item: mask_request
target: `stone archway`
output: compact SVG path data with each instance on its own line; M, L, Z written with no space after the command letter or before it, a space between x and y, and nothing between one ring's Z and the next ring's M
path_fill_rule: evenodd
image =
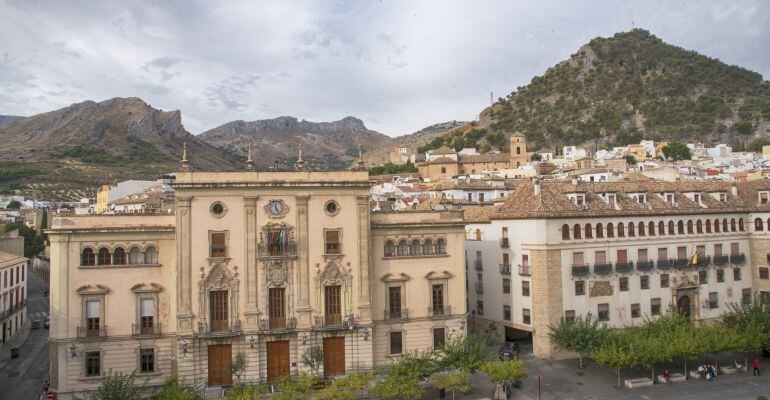
M691 316L691 298L686 294L679 297L677 301L677 311L688 318L692 317Z

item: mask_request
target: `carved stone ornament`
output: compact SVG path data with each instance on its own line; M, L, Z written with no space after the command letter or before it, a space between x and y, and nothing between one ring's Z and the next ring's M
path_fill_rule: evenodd
M283 264L279 261L272 261L268 264L267 275L269 282L276 284L281 284L287 281L287 273L285 268Z
M590 283L590 297L612 296L613 292L613 287L609 281L595 281Z

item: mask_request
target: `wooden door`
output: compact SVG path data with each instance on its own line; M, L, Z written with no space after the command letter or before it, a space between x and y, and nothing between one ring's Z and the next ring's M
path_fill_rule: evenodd
M228 344L224 345L208 345L208 386L215 386L232 385L232 375L230 369L232 361L231 345Z
M269 295L268 303L269 313L269 325L270 329L277 329L286 328L286 317L285 294L285 288L269 288Z
M290 358L289 341L272 341L266 343L267 357L267 377L268 381L275 381L290 374Z
M323 339L324 371L324 376L333 376L345 374L345 337L330 337Z
M341 310L341 288L339 285L325 286L325 313L326 325L339 325L342 323Z
M210 306L211 332L225 331L228 330L228 291L211 291L209 302Z

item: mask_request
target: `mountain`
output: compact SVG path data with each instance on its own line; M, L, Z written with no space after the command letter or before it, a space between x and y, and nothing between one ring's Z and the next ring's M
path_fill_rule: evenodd
M770 106L770 84L759 74L664 42L645 30L637 29L607 38L595 38L581 48L567 60L558 64L481 112L475 134L481 138L490 132L509 133L519 131L527 136L530 149L552 149L565 145L585 145L590 148L636 143L641 139L676 140L709 143L746 143L769 136Z
M363 154L363 158L366 163L371 166L381 165L388 162L392 162L391 157L391 153L394 148L406 147L411 152L415 152L420 147L428 144L437 137L442 137L457 129L468 125L470 122L460 121L449 121L431 125L411 134L403 135L398 137L390 138L386 144L369 150Z
M248 144L252 142L255 165L263 168L272 167L277 159L284 168L292 165L297 158L300 142L303 146L303 159L309 162L309 168L319 169L348 167L358 156L358 146L362 145L365 150L379 147L391 139L385 135L367 128L361 120L353 117L347 117L335 122L311 122L286 116L273 119L252 121L233 121L202 133L197 137L215 147L243 156L247 153Z
M240 168L242 164L233 156L207 145L186 131L182 125L180 111L159 111L138 98L115 98L100 102L87 101L54 111L19 119L0 126L0 137L4 151L0 153L0 185L13 188L22 183L38 190L64 190L82 186L94 187L101 183L127 179L151 179L158 174L177 170L183 144L187 143L188 157L194 168L211 169L227 169Z
M23 118L25 118L20 116L4 115L0 115L0 127L2 126L18 120Z

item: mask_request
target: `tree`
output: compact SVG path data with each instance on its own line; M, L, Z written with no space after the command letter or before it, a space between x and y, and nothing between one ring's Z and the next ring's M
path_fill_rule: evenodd
M626 155L625 158L627 164L630 165L636 165L638 162L634 155Z
M241 384L241 376L245 371L247 367L247 361L245 353L241 352L238 352L233 360L230 364L230 374L237 376L237 382L240 387Z
M578 353L579 359L579 368L583 369L583 357L589 354L601 344L607 334L607 330L606 326L593 317L590 312L584 316L576 316L574 320L561 319L559 324L550 327L550 337L553 343L559 348L571 351Z
M135 384L136 376L135 370L128 374L124 374L119 372L114 372L110 370L105 377L102 378L101 385L93 392L89 394L89 400L141 400L143 389Z
M469 377L468 372L459 370L443 372L438 372L432 375L430 379L434 387L440 390L450 391L452 395L453 400L455 396L455 392L459 392L463 394L470 392L471 389L467 382Z
M310 369L314 375L318 375L320 368L323 363L323 351L321 347L317 345L311 347L306 351L302 354L301 361L304 366Z
M6 206L6 209L13 210L17 210L21 208L21 204L19 201L15 200L11 200Z
M542 160L542 156L541 155L537 153L533 153L530 159L532 161L540 161Z
M166 381L160 392L153 396L153 400L198 400L199 398L198 394L190 387L180 383L177 377L174 376L166 380ZM242 398L228 396L227 400L242 400Z
M680 142L676 141L670 141L666 146L662 148L662 152L667 159L670 158L675 161L686 160L690 160L692 157L691 150L684 144Z
M235 387L228 391L225 396L225 400L254 400L266 398L269 391L269 386L262 384L256 385L248 384L244 386Z
M770 304L764 301L757 295L749 302L745 302L740 304L732 303L728 304L728 311L723 317L723 323L728 327L734 330L743 337L745 346L747 350L757 351L761 350L770 351Z
M744 135L748 135L752 133L753 133L754 129L753 125L750 121L741 120L736 122L733 126L737 133Z
M592 357L599 363L612 368L617 377L617 387L621 389L621 376L620 372L622 368L632 367L637 364L636 355L630 347L624 335L623 331L616 331L606 337L606 341L602 343L599 347L593 350Z
M443 348L436 350L436 357L438 360L438 366L440 370L459 370L467 372L471 374L477 371L488 359L488 354L486 350L487 335L468 334L460 336L450 336L447 340Z
M371 395L382 398L421 398L424 394L424 388L418 384L422 379L430 375L432 361L429 353L407 353L391 364L390 369L385 377L378 380L370 392Z
M318 378L304 372L301 372L296 380L292 380L290 376L285 377L276 384L280 393L272 398L276 400L299 400L307 398L306 393L312 389L317 382Z
M521 380L525 378L527 374L523 361L519 359L513 359L515 360L493 361L487 361L482 365L480 370L485 373L492 382L497 384L501 384L506 381L513 382Z

